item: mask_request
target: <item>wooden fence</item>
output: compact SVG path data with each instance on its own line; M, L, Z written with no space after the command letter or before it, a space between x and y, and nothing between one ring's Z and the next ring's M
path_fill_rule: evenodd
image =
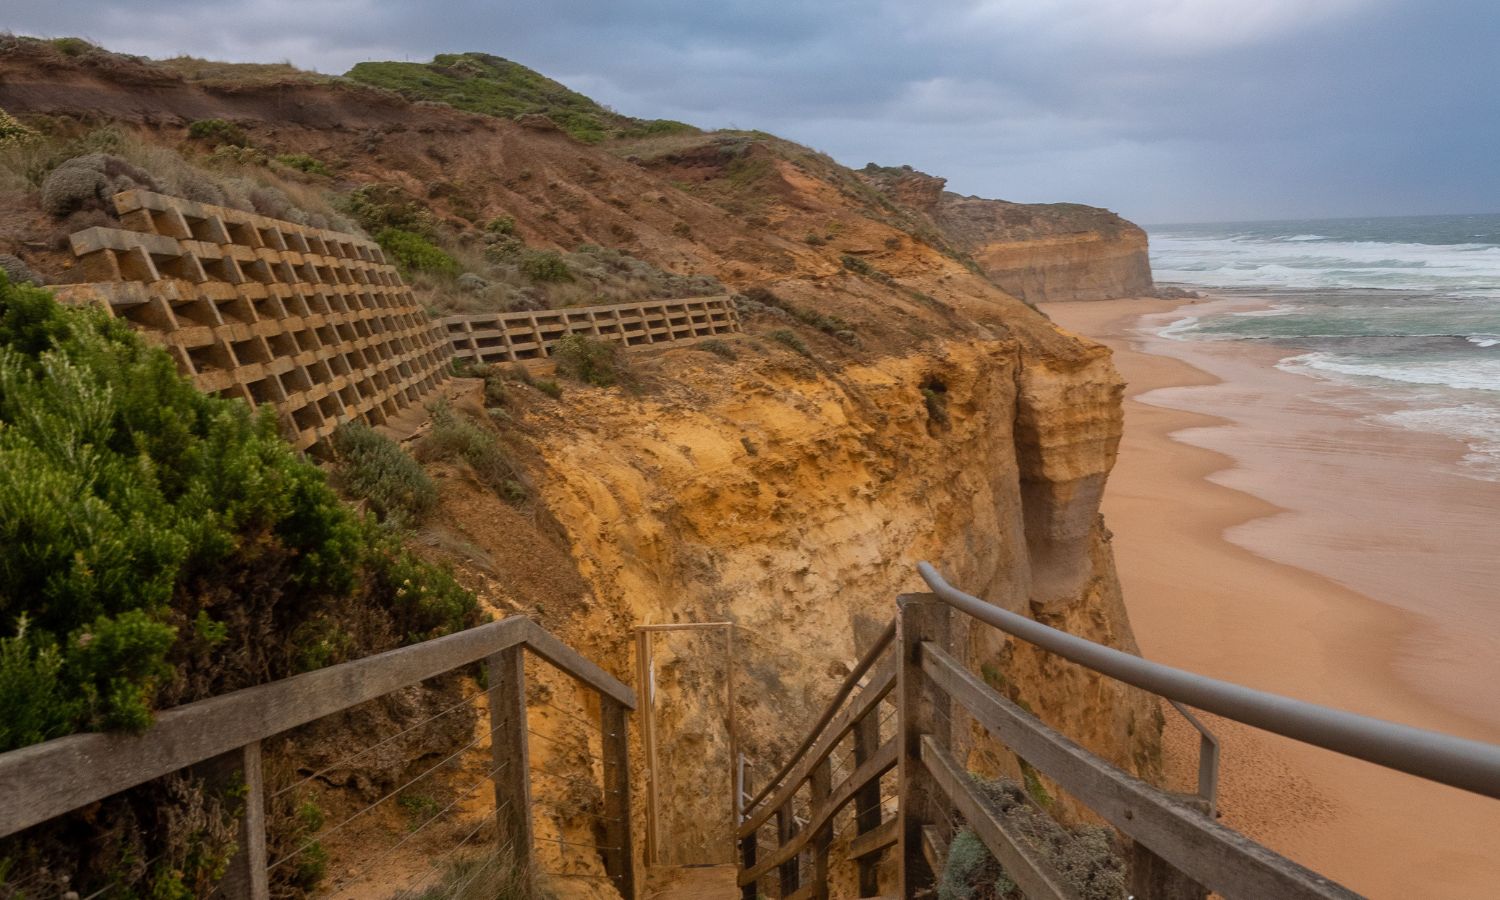
M576 680L599 697L604 814L597 847L607 876L624 898L635 897L626 716L637 704L633 691L525 617L513 617L441 638L174 708L158 715L155 724L142 735L99 733L77 734L0 754L0 837L5 837L164 775L202 764L232 774L247 790L238 832L239 850L217 892L231 900L268 898L265 822L266 793L261 764L261 742L286 731L478 661L486 663L488 700L496 831L523 866L530 866L533 844L524 654L529 652Z
M1209 813L1206 799L1163 792L1115 767L1061 735L992 689L955 658L950 632L951 607L932 593L900 596L896 620L870 648L790 760L748 803L739 821L739 882L744 900L763 896L763 881L770 879L780 900L829 897L835 816L852 802L855 806L852 832L843 855L858 868L858 897L878 896L876 868L883 851L894 848L902 898L915 898L932 888L943 867L956 822L975 833L1029 900L1075 900L1079 893L973 779L952 746L964 715L1112 825L1126 839L1131 894L1154 900L1202 900L1210 889L1227 898L1351 898L1357 895L1219 824ZM839 745L853 741L853 771L835 781L830 768ZM894 702L896 727L886 737L877 711L882 702ZM881 776L894 771L896 803L882 804Z
M637 347L713 336L741 331L737 309L729 296L719 296L537 311L446 316L443 320L456 356L479 364L490 364L548 358L550 345L573 333Z

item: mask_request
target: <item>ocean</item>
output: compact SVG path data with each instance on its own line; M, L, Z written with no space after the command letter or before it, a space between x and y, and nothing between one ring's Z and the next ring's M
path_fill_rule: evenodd
M1158 333L1174 340L1257 341L1287 349L1279 368L1355 388L1379 401L1367 415L1378 424L1440 434L1461 440L1469 447L1462 474L1500 482L1500 214L1155 226L1149 229L1152 265L1158 283L1181 285L1247 301L1212 314L1194 316L1192 306Z

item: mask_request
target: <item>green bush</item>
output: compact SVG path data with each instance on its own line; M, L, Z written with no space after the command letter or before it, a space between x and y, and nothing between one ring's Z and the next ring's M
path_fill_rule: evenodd
M2 109L0 109L0 148L4 148L18 145L32 141L38 136L36 131L25 125Z
M455 459L465 462L480 480L509 502L517 504L524 502L530 494L525 477L500 445L498 435L457 413L447 403L438 403L432 409L433 427L419 444L418 453L424 460Z
M438 503L436 484L400 446L363 423L349 422L338 427L332 435L332 448L336 457L335 469L337 485L350 495L366 501L380 520L399 526L413 525L421 521Z
M83 729L143 729L155 708L200 698L473 624L476 602L447 575L412 558L391 535L341 504L318 468L304 461L279 437L271 411L256 416L243 403L202 395L177 373L171 358L101 311L63 308L41 289L13 286L0 276L0 548L0 745L1 751Z
M514 235L516 224L514 218L510 216L498 216L488 221L485 226L485 230L490 233L500 235Z
M188 135L190 139L207 143L215 146L224 145L243 147L249 146L248 135L238 126L219 117L193 121L189 126Z
M519 265L521 272L535 281L548 282L562 282L574 280L572 271L560 254L550 251L528 250L521 254Z
M463 271L457 260L422 235L394 228L386 228L375 235L376 241L404 273L423 272L455 278Z
M307 154L298 153L296 154L283 154L275 157L276 161L285 166L305 173L326 176L331 176L331 171L322 161Z
M619 343L595 339L579 334L573 334L560 339L549 348L549 355L555 362L559 373L596 387L608 387L630 380L629 370Z
M373 184L357 188L339 200L339 206L369 233L374 234L389 228L418 234L430 240L436 235L436 225L432 212L425 204L409 195L397 185Z

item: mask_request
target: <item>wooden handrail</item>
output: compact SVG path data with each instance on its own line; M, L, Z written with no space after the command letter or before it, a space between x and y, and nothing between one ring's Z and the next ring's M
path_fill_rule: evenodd
M758 861L754 867L739 872L738 881L741 886L752 884L760 877L782 864L796 857L819 831L830 821L833 816L852 800L858 789L879 778L895 766L897 757L897 741L891 738L876 753L833 789L827 801L810 812L808 822L790 839L763 860Z
M512 617L439 638L180 706L160 713L152 727L142 734L90 733L71 735L0 754L0 838L158 777L204 761L523 644L549 662L626 708L635 709L635 693L525 617Z
M1028 900L1077 900L1077 893L1069 889L1049 866L1038 858L1034 850L1011 835L989 803L979 795L963 770L949 752L936 744L931 735L924 735L920 745L920 759L938 786L962 816L968 827L978 835Z
M893 618L849 674L803 741L789 757L782 767L750 801L746 807L747 812L754 809L787 775L818 738L820 734L833 718L840 706L874 664L880 655L894 640L897 621Z
M992 735L1111 824L1205 887L1228 897L1275 897L1290 900L1352 900L1358 896L1328 879L1285 858L1113 766L1066 738L994 691L936 643L922 643L919 655L923 672ZM985 840L993 852L1002 852Z
M893 690L895 682L894 664L884 664L876 672L869 683L854 702L839 712L835 721L824 730L815 748L800 756L793 756L794 767L790 776L784 779L772 799L746 818L737 830L737 837L743 838L752 834L794 795L816 766L829 756L834 746L851 731L860 718L867 714ZM814 731L811 736L818 737L820 732Z

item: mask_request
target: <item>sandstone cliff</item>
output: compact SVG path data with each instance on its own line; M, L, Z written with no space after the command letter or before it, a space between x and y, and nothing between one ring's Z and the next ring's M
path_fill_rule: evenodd
M892 615L897 593L921 589L914 563L928 559L973 594L1084 636L1134 651L1098 503L1121 434L1121 383L1104 348L1063 334L1020 301L1139 294L1150 288L1143 233L1109 213L1081 207L1032 207L955 197L927 175L886 179L857 174L810 150L756 132L689 133L585 147L558 132L312 78L211 85L134 60L59 59L27 47L0 60L0 106L82 142L101 121L147 147L143 163L175 153L202 159L188 125L212 117L232 121L262 158L297 152L328 162L333 174L285 175L297 196L338 198L363 185L394 185L420 201L451 250L481 245L486 220L505 215L531 248L602 244L677 274L712 274L743 295L747 334L714 351L689 347L634 352L635 391L567 385L560 400L531 391L497 411L476 382L455 382L452 402L486 425L526 466L538 499L519 511L459 469L439 468L443 506L413 541L453 562L494 611L530 613L623 679L635 682L631 627L638 624L730 620L742 627L737 716L753 782L778 767L854 661ZM967 636L971 665L1073 738L1145 777L1156 777L1160 722L1153 702L986 629ZM676 840L684 850L725 856L727 735L712 647L664 645L657 703L664 731L672 735ZM0 252L14 252L55 280L72 274L33 195L1 195ZM977 770L1019 772L1015 758L976 739L968 763ZM563 816L541 826L544 834L589 840L590 820ZM216 152L206 162L245 179L262 172L236 154ZM542 712L533 726L550 735L572 726ZM571 687L546 683L559 702Z
M1149 295L1154 289L1147 251L1147 235L1142 229L1107 210L1076 204L1023 204L960 195L944 190L945 180L908 168L867 167L862 174L899 202L923 214L943 239L973 259L982 271L1001 288L1031 303L1107 299Z

